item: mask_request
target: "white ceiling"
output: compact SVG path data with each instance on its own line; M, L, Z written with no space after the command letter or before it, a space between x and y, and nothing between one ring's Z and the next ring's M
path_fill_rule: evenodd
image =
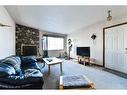
M22 25L26 25L41 30L52 32L60 33L64 34L68 34L79 28L88 26L92 24L96 23L100 21L106 20L107 14L107 10L110 9L112 10L112 16L114 17L127 13L127 6L6 6L7 11L8 11L15 21L17 23Z

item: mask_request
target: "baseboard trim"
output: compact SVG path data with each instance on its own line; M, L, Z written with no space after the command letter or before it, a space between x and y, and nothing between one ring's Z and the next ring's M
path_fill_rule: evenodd
M100 67L104 67L104 66L97 64L92 64L91 62L92 65Z
M127 73L125 73L115 70L107 68L104 68L103 70L111 73L119 76L127 79Z

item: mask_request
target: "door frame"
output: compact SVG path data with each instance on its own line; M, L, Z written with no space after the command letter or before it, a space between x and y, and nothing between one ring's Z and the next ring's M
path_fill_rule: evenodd
M127 24L127 22L123 22L125 23L116 24L111 26L105 27L103 29L103 67L105 67L105 29L112 28L113 27L117 27L118 26Z

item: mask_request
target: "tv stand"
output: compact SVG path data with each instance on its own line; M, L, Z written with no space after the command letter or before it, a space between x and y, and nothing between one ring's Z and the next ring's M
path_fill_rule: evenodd
M95 59L89 57L83 56L78 56L78 63L82 63L83 61L83 64L88 65L92 65L90 64L95 63Z

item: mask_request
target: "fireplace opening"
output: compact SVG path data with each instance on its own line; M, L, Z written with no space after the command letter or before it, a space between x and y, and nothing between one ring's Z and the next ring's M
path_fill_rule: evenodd
M37 56L37 46L35 45L22 45L22 55L25 56Z

